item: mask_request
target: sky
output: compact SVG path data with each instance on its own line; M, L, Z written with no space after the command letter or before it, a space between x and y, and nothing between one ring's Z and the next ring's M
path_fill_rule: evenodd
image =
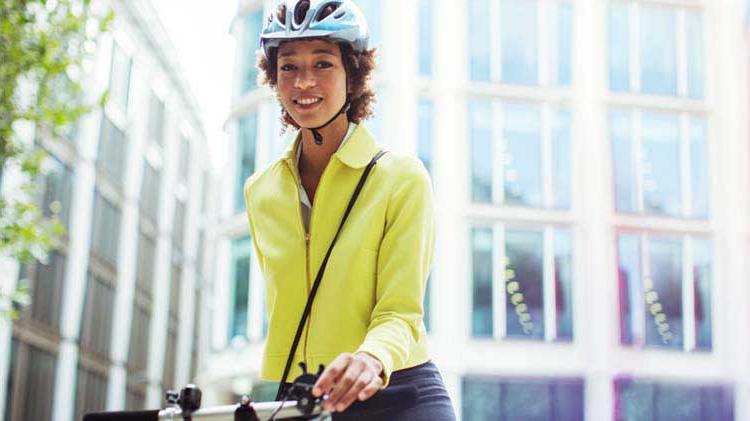
M177 52L178 60L182 65L184 78L188 81L190 88L202 111L207 139L214 165L221 165L226 158L225 148L226 136L223 130L223 125L230 111L232 80L236 42L230 31L230 24L237 10L237 0L151 0L159 15Z

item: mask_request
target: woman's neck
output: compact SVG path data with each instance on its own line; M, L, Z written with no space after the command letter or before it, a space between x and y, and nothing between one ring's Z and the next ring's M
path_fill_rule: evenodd
M310 172L321 175L331 157L338 149L348 130L349 123L346 113L342 113L332 122L324 128L317 130L323 138L323 145L316 145L314 139L311 129L301 128L302 141L302 152L300 157L299 168L300 172Z

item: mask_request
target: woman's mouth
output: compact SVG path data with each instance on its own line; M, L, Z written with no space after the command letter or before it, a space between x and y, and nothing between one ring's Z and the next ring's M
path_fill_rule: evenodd
M322 98L314 97L309 97L305 98L301 98L295 99L293 101L298 108L302 110L309 110L314 108L318 106L323 100Z

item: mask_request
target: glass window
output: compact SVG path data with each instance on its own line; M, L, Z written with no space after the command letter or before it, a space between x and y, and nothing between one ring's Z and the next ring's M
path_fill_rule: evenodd
M26 386L22 398L23 400L24 416L18 419L33 420L48 420L52 418L52 399L50 399L54 392L55 366L56 366L55 355L32 346L27 346L28 352L28 362L26 366L25 378Z
M154 239L149 235L140 230L137 249L137 260L136 287L148 297L151 297L153 281L154 265L156 250L156 245Z
M584 383L582 379L519 379L464 377L462 384L462 419L466 421L495 419L500 420L558 421L582 420L584 416Z
M471 144L472 198L474 202L494 203L528 207L542 207L566 209L570 207L571 183L571 117L569 111L548 105L529 102L511 101L493 102L489 100L474 100L469 103L469 133ZM546 183L552 186L547 192L543 187ZM543 159L548 152L550 159ZM543 119L543 114L550 116Z
M468 38L469 68L470 79L476 81L489 81L491 76L491 68L490 64L491 54L491 41L490 18L490 0L469 0L468 9L468 22L467 26L469 30Z
M554 234L555 238L555 255L554 259L555 271L555 303L557 339L572 339L573 335L573 313L572 278L573 274L572 265L572 242L570 232L566 230L555 230Z
M505 102L503 109L503 137L505 142L503 156L504 188L505 204L538 207L542 205L542 175L541 150L542 146L540 112L539 107L532 104Z
M703 15L695 11L673 6L642 3L611 2L608 11L609 37L608 41L609 59L609 85L611 90L618 92L637 90L630 80L640 79L640 92L653 95L682 96L694 99L703 99L705 95L705 50L703 34ZM636 69L638 78L631 78L630 69L632 56L638 56L641 68ZM678 47L682 42L685 46L686 58L682 63L678 61ZM635 43L631 43L632 31L637 27L639 39ZM686 78L685 89L680 87L679 73L684 74ZM677 25L681 17L684 17L685 25Z
M148 129L149 140L163 147L164 135L164 124L165 106L164 102L152 91L150 95L149 104Z
M256 67L257 56L256 55L260 45L260 34L263 22L263 10L261 9L246 14L244 18L244 28L243 65L243 75L241 85L242 93L247 92L257 87L257 81L258 71Z
M174 390L178 389L174 383L176 362L177 357L176 348L176 332L177 328L171 321L168 326L168 330L165 347L164 362L162 369L162 390L166 391L170 389Z
M621 339L622 344L646 345L650 347L669 348L689 351L695 349L710 350L712 345L711 320L711 246L708 240L691 236L661 235L654 234L620 233L618 237L618 271L620 303ZM695 343L686 343L684 334L685 318L690 318L695 328ZM694 296L683 295L683 290L691 281L694 286ZM695 310L691 314L684 311L688 304Z
M677 50L676 27L676 13L673 8L657 5L641 5L640 51L641 71L641 89L645 93L664 95L677 95Z
M499 31L500 35L502 79L506 83L526 85L538 85L538 54L537 25L538 3L526 0L501 0L500 5L500 14Z
M48 161L49 167L49 171L45 177L42 204L41 208L46 217L50 217L52 213L53 202L59 204L59 212L58 217L65 228L69 229L69 218L71 203L73 180L73 173L68 167L54 157L50 157Z
M711 306L712 292L711 294L712 276L712 250L710 242L702 239L693 239L693 260L692 265L694 289L696 298L694 303L695 325L696 349L703 350L711 350L712 346L711 323L712 323Z
M125 133L109 120L109 119L104 113L102 117L96 165L98 171L104 175L108 180L116 186L121 188L123 185L126 143Z
M641 171L642 175L644 209L645 213L680 216L682 200L680 178L680 160L675 158L680 156L680 145L679 122L676 114L649 112L643 112L641 121L642 151L643 166Z
M614 91L628 91L630 88L630 65L629 8L629 4L625 2L610 2L608 10L608 22L609 32L608 47L609 69L609 81L610 89Z
M11 338L10 364L8 367L8 379L6 384L5 405L5 411L4 420L11 420L11 414L13 405L12 394L14 388L16 372L16 368L18 363L18 350L19 346L18 342L15 338Z
M705 119L697 116L666 112L613 109L609 113L609 134L612 147L612 155L615 184L615 207L618 212L682 218L683 217L707 219L709 211L707 131ZM688 131L681 130L683 119L687 119ZM640 136L634 136L639 121Z
M111 309L114 308L114 297L115 293L114 288L105 281L94 275L89 273L86 285L83 314L81 320L81 325L79 342L82 349L97 353L105 359L109 358L113 316Z
M92 228L91 251L98 257L113 266L117 268L117 256L120 225L120 210L97 191L95 193Z
M570 111L559 109L553 113L551 151L553 160L552 164L553 200L553 207L561 209L569 209L571 205L570 201L571 193L571 123L572 119Z
M609 134L612 145L612 157L615 187L615 203L616 209L620 212L635 212L637 208L635 185L635 160L633 154L632 134L631 131L632 123L630 113L625 111L614 110L609 113Z
M107 377L86 369L79 365L76 385L75 420L82 420L85 413L93 412L101 412L106 410L107 388Z
M705 97L705 65L704 60L705 54L705 50L703 38L703 16L694 12L686 12L686 32L688 49L686 49L687 57L688 97L695 99L701 99Z
M483 100L476 100L469 103L469 134L471 145L471 166L472 200L475 202L492 202L493 198L492 193L492 135L491 102Z
M433 153L433 104L431 100L425 99L421 99L418 104L417 113L417 128L418 132L417 137L417 155L422 161L428 171L432 173Z
M492 256L493 246L493 236L491 228L481 227L476 227L471 229L473 283L472 288L473 293L472 310L472 337L492 337L493 331L493 307L492 303L493 291L492 281L493 277L493 260Z
M151 320L150 307L141 303L136 300L133 307L133 316L131 321L129 347L128 360L128 366L129 376L133 376L144 381L146 380L146 372L149 353L149 343Z
M243 211L245 207L244 192L244 184L247 178L251 176L255 170L257 135L257 113L253 112L243 117L239 120L239 133L237 146L238 150L237 177L237 181L235 193L235 211L239 212Z
M561 86L570 86L572 79L573 27L573 7L570 3L564 2L560 2L558 8L557 22L558 20L557 34L557 84Z
M544 301L543 256L544 244L543 233L538 231L514 230L505 230L505 250L507 262L504 275L506 292L505 299L507 337L513 337L539 339L544 339Z
M690 124L689 145L690 163L691 213L694 218L708 219L709 214L709 182L707 133L706 120L699 118L690 118Z
M721 421L734 419L734 397L731 387L719 385L702 385L660 382L641 380L629 378L620 378L615 380L615 418L619 420L636 421L657 419L664 420L701 421Z
M62 302L62 294L65 276L66 258L65 256L56 251L52 251L49 255L45 263L37 262L33 272L33 284L31 292L31 298L30 315L32 319L47 326L53 331L58 332Z
M126 111L128 106L129 87L132 62L131 58L114 42L113 47L111 70L109 84L109 99L118 106L122 111Z
M155 224L157 221L160 202L159 196L161 172L160 170L152 166L148 160L145 160L141 189L140 202L140 211Z
M432 44L433 40L434 3L429 0L419 0L418 6L419 26L419 61L418 65L419 69L419 74L423 76L432 76L433 58L433 48Z
M182 286L182 267L178 264L173 264L171 270L170 293L169 310L169 314L172 319L179 320L179 311Z
M179 178L177 183L189 183L189 173L190 151L190 143L186 138L182 138L180 142L180 153L178 173Z
M474 227L471 231L473 283L472 324L472 337L495 337L493 299L498 293L503 296L505 312L504 336L511 338L545 340L545 311L554 311L556 334L551 335L556 340L569 340L573 337L572 314L572 242L569 229L516 229L499 226L494 228L486 227ZM504 262L495 263L494 248L500 246L495 239L500 234L504 239L503 249L505 253ZM553 250L554 255L547 257L554 260L554 272L545 273L545 258L544 251L549 249ZM502 290L493 289L493 274L500 270ZM551 288L554 293L554 303L545 304L545 288Z
M250 255L251 241L249 236L233 240L232 245L232 288L230 314L229 339L231 340L236 337L242 337L247 338L248 332L248 313L250 285Z
M175 202L174 215L174 221L172 237L174 257L173 258L181 260L184 246L184 240L186 205L182 200L178 200Z

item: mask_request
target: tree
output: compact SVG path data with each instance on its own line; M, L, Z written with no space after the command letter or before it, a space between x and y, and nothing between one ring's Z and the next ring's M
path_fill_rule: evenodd
M95 105L84 102L81 77L91 65L96 38L107 29L113 18L112 12L103 15L97 13L90 0L3 0L0 4L0 169L14 169L20 181L12 190L0 197L0 255L27 263L33 259L44 261L63 233L62 225L56 215L61 204L52 203L52 216L46 216L38 204L41 169L45 153L20 139L18 134L20 126L34 127L35 137L62 137L70 127L85 114L106 101L106 92ZM0 291L0 304L10 301L11 307L0 307L0 317L16 317L18 307L28 303L28 291L22 286L12 291Z

